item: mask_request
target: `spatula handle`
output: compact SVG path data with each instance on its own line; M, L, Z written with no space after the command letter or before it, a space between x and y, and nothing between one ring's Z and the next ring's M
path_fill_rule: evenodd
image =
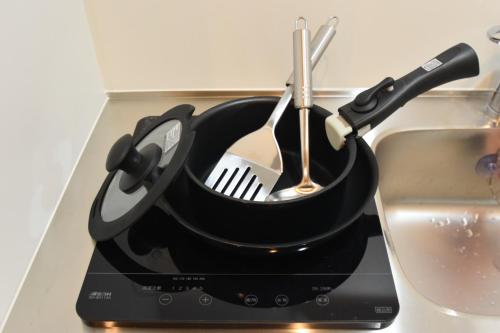
M325 24L321 26L311 42L311 59L312 69L313 69L326 49L336 33L336 28L339 21L337 17L330 17ZM292 98L294 74L292 73L286 83L286 89L275 107L266 124L268 127L274 128L278 122Z
M313 106L312 97L312 68L310 52L310 31L307 22L304 18L300 17L296 22L296 29L293 34L293 52L294 74L294 104L296 109L309 108Z
M310 53L312 68L314 68L319 61L325 51L336 33L336 28L338 24L339 20L337 17L330 17L325 24L321 25L316 33L313 38L310 45L311 53ZM294 73L292 72L286 82L286 85L293 85L294 79Z

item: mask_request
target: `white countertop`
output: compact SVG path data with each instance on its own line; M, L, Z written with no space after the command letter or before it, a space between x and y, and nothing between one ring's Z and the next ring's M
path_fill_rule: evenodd
M95 332L104 330L85 326L77 315L75 309L76 300L95 245L87 231L88 216L92 202L106 174L104 164L109 149L116 139L123 134L132 132L136 121L147 115L158 115L173 106L183 103L194 104L198 113L227 99L213 97L179 98L158 94L138 94L111 98L102 114L74 173L20 292L7 320L3 332L73 332ZM394 255L389 252L400 304L400 312L393 324L382 331L387 332L500 332L500 318L460 314L433 304L417 293L405 278ZM485 120L478 110L484 106L487 100L483 93L474 97L423 97L413 101L364 138L369 142L395 130L408 128L469 127L479 127ZM315 103L332 110L346 101L341 98L325 97L317 99ZM130 332L157 331L157 329L111 328L111 332ZM275 332L307 332L306 328L291 328L282 330L262 329L258 331ZM176 329L161 331L208 331L213 329ZM381 215L383 227L385 222ZM228 332L234 329L223 329Z

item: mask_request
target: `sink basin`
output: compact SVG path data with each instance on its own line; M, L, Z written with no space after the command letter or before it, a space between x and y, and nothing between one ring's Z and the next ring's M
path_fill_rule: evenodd
M500 174L493 163L485 167L484 162L488 161L500 151L500 128L483 128L476 129L417 130L397 133L386 136L376 145L376 154L380 169L380 179L379 194L386 225L388 241L407 279L419 293L439 306L459 312L479 315L500 316Z

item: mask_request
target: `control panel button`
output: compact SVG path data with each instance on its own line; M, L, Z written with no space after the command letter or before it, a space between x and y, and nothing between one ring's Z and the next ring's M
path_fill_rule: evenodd
M211 296L207 294L204 294L199 297L199 303L204 306L207 306L211 304L212 302L212 298Z
M325 295L319 295L316 297L316 301L317 305L321 306L325 306L329 304L330 303L330 299L329 296Z
M160 295L159 299L159 303L162 305L168 305L172 302L173 298L172 295L167 293L168 294L164 294Z
M246 295L244 299L244 303L248 306L256 306L254 305L258 304L258 297L256 295L250 294L251 295Z
M286 295L280 294L275 297L275 301L276 305L280 306L281 307L287 306L289 302L289 297Z

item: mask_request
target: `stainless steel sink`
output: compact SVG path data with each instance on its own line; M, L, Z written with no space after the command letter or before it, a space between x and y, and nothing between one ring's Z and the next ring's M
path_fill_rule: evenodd
M500 148L500 128L480 128L475 129L441 129L408 131L391 134L380 140L376 146L376 154L380 168L380 180L379 195L386 223L387 239L407 279L419 293L439 306L459 312L500 317L500 175L490 156L496 156ZM485 160L490 164L485 166Z

